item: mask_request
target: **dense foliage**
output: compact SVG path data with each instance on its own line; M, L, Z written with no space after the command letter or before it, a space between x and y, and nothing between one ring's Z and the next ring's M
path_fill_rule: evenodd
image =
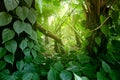
M120 58L119 56L120 52L120 23L119 25L120 17L120 1L116 0L1 0L0 3L0 80L120 80Z

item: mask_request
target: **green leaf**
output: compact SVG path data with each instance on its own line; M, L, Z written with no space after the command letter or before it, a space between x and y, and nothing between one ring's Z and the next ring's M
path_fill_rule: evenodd
M112 48L110 49L114 49L117 53L118 50L119 53L120 49L120 41L118 40L113 40L111 41L112 45Z
M35 64L43 64L41 63L45 62L45 60L43 54L39 54L41 53L37 54L37 58L36 56L33 61Z
M48 73L47 80L59 80L59 76L58 72L54 69L53 70L52 67Z
M29 10L27 7L23 6L24 7L17 7L16 12L17 16L23 21L27 18Z
M3 43L10 40L14 38L15 34L15 32L14 31L9 29L10 28L5 28L2 32L2 37Z
M6 50L5 48L0 47L0 59L5 55L7 51Z
M14 22L13 27L15 31L18 35L22 32L24 31L24 27L25 23L23 22L21 22L18 20Z
M23 40L22 41L19 46L22 51L27 47L27 41L29 40L25 39Z
M97 72L97 80L109 80L104 71L101 69L100 72Z
M0 75L0 80L9 80L10 76L10 75L1 74L3 75L1 77Z
M83 80L90 80L86 77L85 76L81 77L82 79Z
M107 73L111 74L112 72L112 71L109 65L104 61L102 61L102 67L106 73Z
M6 62L2 61L0 61L0 71L6 67Z
M65 70L61 72L60 75L61 80L72 80L72 75L69 71Z
M77 75L78 74L73 73L74 75L74 79L77 80L82 80L82 78Z
M37 56L37 51L33 49L31 51L33 58L36 58Z
M89 33L91 32L87 29L85 32L86 32L85 35L86 38L90 37L92 34L93 33Z
M90 61L90 57L84 54L79 54L77 57L77 58L81 64L88 63Z
M19 0L4 0L4 3L7 10L8 11L15 9L18 5L19 4Z
M10 75L5 75L3 74L0 78L0 80L10 80Z
M36 22L37 14L37 13L32 7L29 11L28 17L27 17L29 21L30 21L32 25Z
M109 75L111 79L112 80L119 80L120 78L119 72L120 71L116 70L112 72L113 73Z
M21 71L23 69L24 65L25 65L23 60L22 60L16 63L16 65L17 69Z
M26 4L30 7L31 7L33 0L24 0Z
M81 68L82 73L88 77L91 78L95 77L95 74L93 73L95 73L98 66L98 64L97 64L93 66L93 64L88 63L86 64L82 67Z
M103 33L107 36L110 32L109 26L108 25L104 25L100 28L102 32Z
M24 73L24 71L20 71L18 70L14 72L13 71L12 76L16 77L15 78L15 80L23 80L21 79ZM12 79L11 78L11 80L12 80Z
M13 65L14 60L14 56L11 54L7 54L9 55L4 56L4 60L9 63Z
M102 24L105 20L105 16L101 15L100 17L100 21Z
M104 76L99 72L97 72L97 80L104 80Z
M31 39L37 42L37 35L36 31L33 30L31 35L30 36Z
M15 54L17 47L17 42L14 40L10 40L12 41L9 41L5 43L5 47L9 52L13 53L13 56Z
M98 51L96 47L93 47L93 50L96 54Z
M34 45L33 41L28 41L28 46L31 50L32 49Z
M4 69L4 70L0 72L0 80L8 80L10 76L8 75L10 75L10 71L6 69Z
M31 35L33 30L31 25L28 23L27 22L24 26L24 30L27 34Z
M12 16L9 14L5 12L0 12L0 26L4 26L9 24L9 22L10 24L12 20Z
M14 75L10 75L8 79L6 80L17 80L15 79L19 78Z
M40 80L39 76L36 72L35 74L34 72L33 77L32 79L35 80Z
M62 71L64 68L63 63L62 65L61 61L59 61L54 64L54 68L58 71Z
M27 48L26 49L25 48L23 52L25 56L30 56L30 50L31 49Z
M66 69L66 70L73 71L71 72L76 72L80 71L80 67L73 64Z
M112 19L114 22L118 22L116 21L120 18L118 17L119 15L119 11L116 10L112 11L112 15L111 13L112 17Z
M98 43L96 44L100 46L101 42L101 38L99 37L95 37L95 42Z
M22 78L22 80L32 80L33 74L34 73L25 73Z
M31 63L26 63L25 61L25 65L23 71L28 72L34 72L35 70L35 65L34 64L30 62Z
M10 75L10 71L8 69L4 69L4 70L0 72L0 74Z

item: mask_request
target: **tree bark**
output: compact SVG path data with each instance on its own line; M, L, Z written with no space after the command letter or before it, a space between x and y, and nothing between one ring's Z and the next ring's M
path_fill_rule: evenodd
M102 11L101 10L105 8L106 8L107 4L104 2L104 5L100 5L103 4L103 2L102 3L103 0L87 0L86 1L87 8L86 13L86 28L90 30L91 32L92 30L91 35L90 37L87 37L87 39L89 42L89 43L86 48L86 49L91 57L96 58L101 54L105 54L107 51L107 38L103 32L102 34L102 31L100 29L94 30L95 29L99 26L100 26L101 22L100 21L100 16L103 15ZM97 44L95 40L96 37L98 37L102 40L101 41L100 45ZM98 49L95 51L94 48ZM107 15L109 14L107 13L106 13ZM105 0L104 1L107 1ZM92 31L93 30L95 31Z

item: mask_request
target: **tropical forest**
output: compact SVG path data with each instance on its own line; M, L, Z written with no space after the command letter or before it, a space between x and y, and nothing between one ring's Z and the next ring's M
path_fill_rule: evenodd
M120 0L0 0L0 80L120 80Z

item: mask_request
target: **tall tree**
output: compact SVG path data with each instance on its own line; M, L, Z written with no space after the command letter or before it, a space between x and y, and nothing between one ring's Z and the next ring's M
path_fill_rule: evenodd
M90 34L92 34L88 37L87 38L87 39L89 42L86 48L86 49L92 57L97 58L97 56L98 56L103 53L103 54L106 53L107 49L107 44L108 40L107 42L107 37L102 31L101 27L105 24L107 24L107 23L109 19L109 10L110 6L109 8L110 5L108 6L110 0L85 0L85 3L86 7L84 7L85 12L86 16L86 28L90 30ZM103 16L105 18L104 21L101 22L101 16Z

